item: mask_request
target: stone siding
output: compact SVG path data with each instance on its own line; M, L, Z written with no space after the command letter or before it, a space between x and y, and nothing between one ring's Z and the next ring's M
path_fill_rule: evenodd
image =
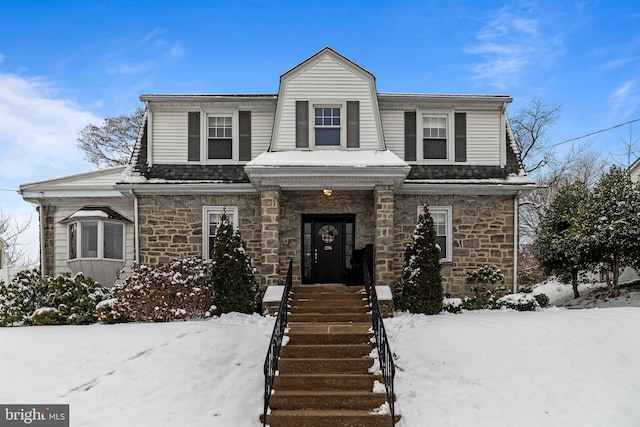
M45 235L40 237L42 241L44 241L44 246L45 259L41 261L42 274L52 275L56 274L55 269L55 218L56 206L46 205L42 205L42 212L39 212L44 221L44 222L41 232Z
M261 248L260 231L260 202L257 194L223 194L219 195L165 195L139 196L139 219L140 263L147 264L168 263L171 259L198 256L202 256L203 222L203 206L226 206L238 208L238 227L251 258L252 264L259 273Z
M473 294L471 288L476 285L466 282L466 273L486 264L496 266L501 269L505 277L505 286L510 289L513 282L514 228L513 196L490 196L456 195L445 196L429 195L396 195L395 212L395 233L396 249L395 269L399 278L403 262L404 249L411 241L417 219L417 207L427 202L430 206L451 206L453 235L452 262L443 263L442 275L445 294L456 296Z

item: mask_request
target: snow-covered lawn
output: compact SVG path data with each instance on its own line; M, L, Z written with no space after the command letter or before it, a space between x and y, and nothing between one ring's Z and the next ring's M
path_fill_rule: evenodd
M627 307L586 310L548 309L536 312L485 311L429 316L401 314L385 322L397 360L397 408L403 419L400 426L412 427L433 426L640 426L640 307ZM191 426L257 427L262 405L262 367L274 318L233 314L209 320L167 323L45 327L0 328L0 403L70 403L71 426Z

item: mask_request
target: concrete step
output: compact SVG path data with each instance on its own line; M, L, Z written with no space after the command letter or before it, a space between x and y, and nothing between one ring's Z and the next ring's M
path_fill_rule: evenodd
M270 413L267 417L267 424L273 427L389 427L393 425L390 415L372 414L366 410L304 410L300 411L292 410L277 410ZM396 416L396 422L400 420L400 416Z
M280 357L283 358L287 357L292 358L343 358L364 357L368 356L374 347L374 344L349 344L327 345L314 345L310 344L304 345L293 345L289 344L281 348Z
M345 307L325 306L293 306L288 309L291 314L358 314L365 314L370 313L370 308L366 305L358 304L356 305L350 305Z
M341 409L364 410L373 410L379 407L387 401L385 393L374 393L370 391L302 391L295 390L289 391L276 390L275 394L271 395L269 407L273 410L322 409Z
M326 299L322 300L308 299L299 299L290 301L289 306L290 308L299 307L331 307L335 308L352 307L368 307L368 303L366 300L354 299L346 299L338 300Z
M292 313L288 318L290 322L333 322L331 323L339 322L343 323L358 322L362 323L371 322L371 315L366 313L356 314L358 313L324 314L308 313L300 314L293 310Z
M342 294L359 293L364 292L364 288L356 286L326 285L296 285L292 287L292 292L297 293L306 293L310 294L315 293L329 293Z
M367 357L357 358L331 358L327 359L321 358L281 358L278 363L278 371L283 374L322 373L341 373L366 374L373 365L373 359Z
M376 380L382 383L383 379L381 375L367 374L321 374L281 374L275 377L274 386L274 390L288 390L333 391L341 390L362 391L373 391L373 387Z
M340 301L347 300L354 301L366 300L366 296L359 293L299 293L293 292L291 296L291 300L295 302L301 300L333 300Z

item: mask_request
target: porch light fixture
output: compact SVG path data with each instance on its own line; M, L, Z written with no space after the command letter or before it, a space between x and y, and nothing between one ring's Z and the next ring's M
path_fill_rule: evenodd
M332 194L332 189L324 189L323 192L324 195L328 197L330 197Z

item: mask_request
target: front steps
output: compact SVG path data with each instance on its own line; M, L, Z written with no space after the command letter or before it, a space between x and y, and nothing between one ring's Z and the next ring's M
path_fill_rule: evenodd
M383 381L381 375L369 373L374 361L369 356L375 345L371 341L371 314L362 288L330 285L293 286L288 327L288 343L281 349L278 367L279 375L275 377L273 394L270 399L270 413L267 417L267 424L273 427L384 427L392 425L390 416L372 413L375 409L386 403L386 393L373 393L374 383Z

